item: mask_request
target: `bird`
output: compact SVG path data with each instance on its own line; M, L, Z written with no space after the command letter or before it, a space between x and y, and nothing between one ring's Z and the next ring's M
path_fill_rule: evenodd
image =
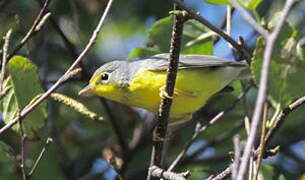
M188 54L179 56L179 60L176 81L173 96L169 96L164 91L166 80L167 70L169 63L169 53L164 53L155 55L139 60L129 62L125 60L119 61L112 61L105 64L98 68L92 76L88 85L79 91L79 95L88 94L92 94L125 104L145 109L153 113L157 113L161 99L165 97L172 98L173 101L170 110L169 117L175 122L185 122L192 119L192 114L204 106L209 98L224 88L232 81L239 78L248 67L248 64L244 61L233 61L213 56L205 55L196 55Z

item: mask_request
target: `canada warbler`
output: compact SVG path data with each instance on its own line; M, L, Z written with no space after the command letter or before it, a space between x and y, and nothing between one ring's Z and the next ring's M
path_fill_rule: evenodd
M123 61L113 61L105 64L95 71L88 85L78 93L81 94L90 93L129 105L146 109L154 113L158 111L159 104L162 96L167 96L164 92L165 82L169 60L168 61L169 54L158 54L145 59L131 62ZM212 56L200 55L180 55L175 88L174 92L173 101L170 112L170 118L185 120L191 119L191 114L204 105L208 98L222 89L229 83L240 75L243 70L247 69L247 64L244 62L236 62Z

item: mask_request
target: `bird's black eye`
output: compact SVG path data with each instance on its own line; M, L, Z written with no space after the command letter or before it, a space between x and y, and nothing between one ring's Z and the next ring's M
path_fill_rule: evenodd
M101 77L102 82L103 81L107 81L109 78L109 74L107 73L103 73Z

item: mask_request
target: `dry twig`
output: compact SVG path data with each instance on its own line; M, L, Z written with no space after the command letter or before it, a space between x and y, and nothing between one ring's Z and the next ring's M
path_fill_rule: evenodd
M46 151L50 143L52 143L53 139L48 137L45 144L42 149L34 164L32 168L28 174L27 176L28 178L31 177L38 166L38 165Z
M50 0L46 0L44 4L39 13L35 19L33 24L30 29L20 42L12 52L8 56L8 60L12 58L16 52L18 52L34 34L40 30L44 23L46 19L46 18L43 17L44 13L45 13L48 6L50 2ZM49 16L48 14L47 16Z
M170 171L166 171L156 166L153 166L149 168L150 173L151 171L152 176L160 178L163 178L169 180L186 180L190 175L190 171L188 171L181 173L175 173Z
M3 87L4 89L3 84L5 77L6 71L7 55L9 47L10 38L12 31L13 30L9 30L6 35L5 38L4 44L3 46L2 59L2 63L0 77L0 100L5 94L5 89L4 91Z

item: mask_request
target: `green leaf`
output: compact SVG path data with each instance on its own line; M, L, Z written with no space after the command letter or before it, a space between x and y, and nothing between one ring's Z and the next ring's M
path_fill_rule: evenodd
M141 58L148 57L159 53L161 52L156 49L152 48L137 47L139 48L134 48L128 56L127 59L130 60L128 59L133 59L137 57Z
M148 35L147 48L137 48L133 49L131 53L129 54L128 59L131 59L137 57L145 57L153 55L159 53L165 53L169 52L172 28L172 22L173 20L171 15L161 19L154 23L153 27L149 30ZM213 46L212 36L216 34L209 30L202 24L194 20L189 20L184 24L184 28L182 38L182 53L189 54L203 54L210 55L212 54Z
M276 45L273 50L269 76L269 93L274 100L282 105L282 107L286 106L290 103L295 99L305 95L305 93L303 90L305 87L305 82L302 80L305 75L305 65L303 61L297 56L296 49L295 31L288 26L286 24L275 43ZM265 47L265 42L263 38L258 38L256 48L254 54L254 60L251 67L254 78L257 85L259 82L262 65L263 54Z
M40 85L37 69L36 65L32 63L29 59L19 56L15 56L8 62L8 68L9 76L5 83L5 88L8 89L6 94L1 101L0 109L3 113L3 118L5 123L8 123L15 118L22 109L31 102L32 99L43 92L43 90ZM26 117L23 121L23 126L25 135L29 138L33 138L35 136L35 132L39 129L44 126L44 120L47 116L46 107L46 103L43 103L37 107L30 113ZM19 126L17 123L12 129L19 132Z
M256 7L260 4L262 0L238 0L241 6L248 9L252 10L256 9ZM227 0L205 0L206 2L214 4L226 5L230 5L231 3Z
M207 2L213 4L227 5L230 5L230 2L226 0L204 0Z
M193 45L189 47L184 48L182 51L183 54L196 54L211 55L211 54L213 47L214 43L212 41L208 41L208 42L200 44L198 43Z
M255 8L260 4L262 0L239 0L240 4L244 7L251 10L257 9Z
M172 16L168 16L168 17L163 18L155 22L150 30L149 29L148 35L148 39L147 46L149 47L153 47L157 46L160 51L163 52L168 52L169 50L169 46L171 35L172 20Z

